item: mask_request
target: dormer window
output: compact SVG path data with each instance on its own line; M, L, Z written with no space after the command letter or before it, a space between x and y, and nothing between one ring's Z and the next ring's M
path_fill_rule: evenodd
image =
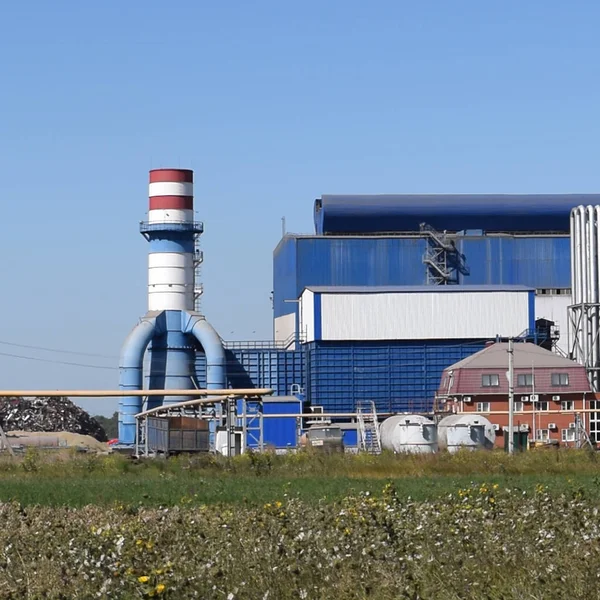
M569 378L568 373L552 373L551 380L552 386L560 386L564 387L569 385Z
M497 374L483 374L482 377L482 387L498 387L499 385L499 375Z

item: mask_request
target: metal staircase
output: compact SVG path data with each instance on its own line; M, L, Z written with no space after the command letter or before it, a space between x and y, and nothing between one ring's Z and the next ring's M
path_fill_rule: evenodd
M201 282L201 277L203 258L203 251L201 250L200 239L200 235L196 234L194 237L194 253L193 257L194 279L194 311L201 313L201 299L203 292L203 286Z
M468 275L470 273L465 261L465 257L458 250L454 242L448 238L445 232L441 233L426 223L420 224L420 231L427 239L427 247L423 258L423 262L427 268L427 285L438 285L459 284L459 274Z
M381 442L375 402L359 402L356 407L359 439L359 447L361 451L371 454L381 454Z

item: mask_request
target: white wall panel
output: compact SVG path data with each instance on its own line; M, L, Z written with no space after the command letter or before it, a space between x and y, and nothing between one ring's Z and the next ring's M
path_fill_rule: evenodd
M314 294L310 289L305 289L300 298L299 313L300 336L302 340L307 342L314 341L315 327L314 300Z
M189 209L153 209L148 211L148 222L150 223L177 222L175 223L184 222L192 222L194 219L193 211Z
M568 307L572 302L571 295L547 295L545 294L536 296L535 305L535 314L536 318L543 318L554 321L558 327L560 332L560 338L557 345L562 351L568 352Z
M331 294L323 292L321 302L322 340L446 339L481 338L492 338L497 335L514 337L529 327L529 292L445 292ZM305 314L309 305L315 305L306 301ZM312 317L314 331L314 314Z
M291 313L289 314L280 316L274 319L274 337L275 341L282 342L288 341L295 333L296 325L296 313Z

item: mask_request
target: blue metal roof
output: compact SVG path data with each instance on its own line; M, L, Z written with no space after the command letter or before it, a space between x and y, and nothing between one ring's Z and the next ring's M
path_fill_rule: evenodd
M305 288L315 293L355 294L366 293L364 294L383 293L458 293L481 292L527 292L536 291L532 288L521 285L442 285L438 286L430 285L418 285L416 286L308 286Z
M571 194L501 195L497 194L475 195L324 195L315 201L314 214L316 234L340 234L418 231L421 223L426 223L438 230L456 231L473 230L512 232L568 232L570 212L572 208L581 204L600 204L600 194Z

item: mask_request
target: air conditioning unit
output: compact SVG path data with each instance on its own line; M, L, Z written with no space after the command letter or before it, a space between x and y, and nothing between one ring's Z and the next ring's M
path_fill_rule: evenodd
M559 400L560 402L560 395L553 395L552 397L552 401L558 402Z
M574 422L570 422L568 426L569 429L576 429L576 423Z
M499 431L500 429L500 425L498 424L493 424L493 427L494 431Z
M531 401L534 402L538 402L539 400L539 396L536 394L534 394L530 396Z
M548 428L554 430L558 429L557 424L555 423L549 423L548 426Z
M521 396L521 402L527 403L531 401L530 398L530 396Z
M473 402L472 401L472 397L470 396L464 396L463 398L464 402L469 403Z

